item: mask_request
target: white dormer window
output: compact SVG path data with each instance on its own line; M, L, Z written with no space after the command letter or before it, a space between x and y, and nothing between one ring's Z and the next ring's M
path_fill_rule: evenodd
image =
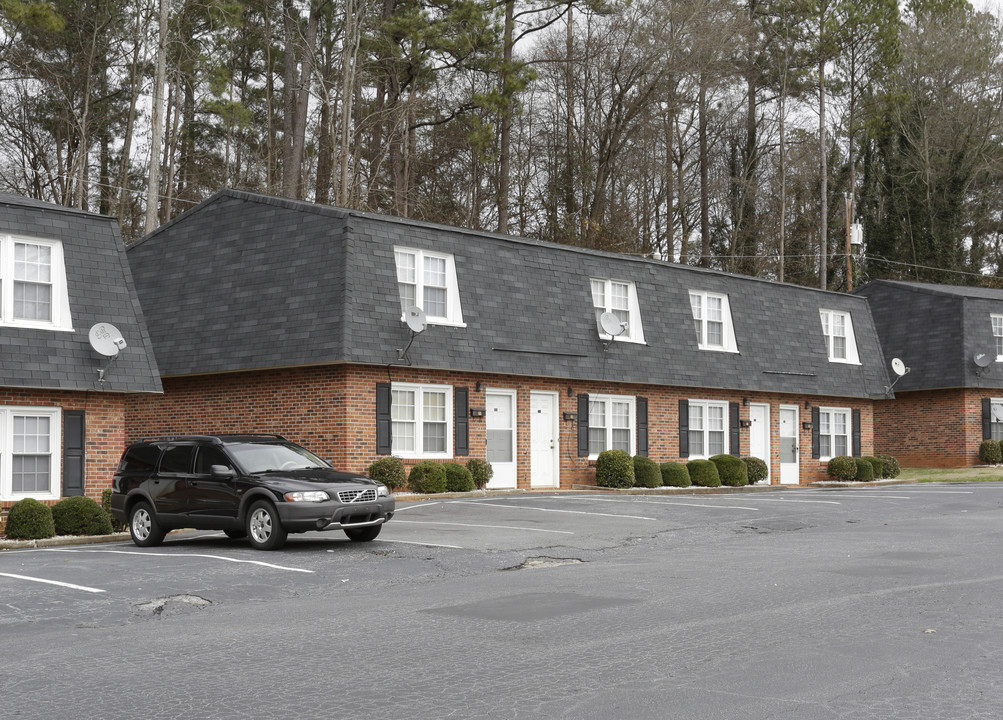
M1003 315L992 314L991 317L992 330L995 342L996 354L996 361L999 362L1003 361Z
M409 307L417 305L425 312L426 318L430 324L464 326L460 304L454 259L452 255L424 250L395 247L395 258L402 316Z
M57 241L0 235L0 325L59 330L72 330L62 245Z
M608 279L592 278L590 282L597 328L600 338L604 340L612 339L601 326L600 319L603 313L609 312L615 315L625 329L616 337L616 341L644 342L643 331L635 283Z
M823 334L826 342L828 358L830 362L835 362L853 364L860 364L853 329L851 315L847 312L821 309L820 314Z
M737 344L727 295L691 290L689 295L699 349L728 352L738 352Z

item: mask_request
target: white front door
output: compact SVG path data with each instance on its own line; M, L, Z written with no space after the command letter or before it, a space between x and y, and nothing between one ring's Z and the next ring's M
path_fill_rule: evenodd
M492 489L517 488L516 431L516 391L505 389L488 389L485 396L486 400L486 459L492 465L493 475L486 487Z
M780 405L780 483L785 484L799 484L800 480L799 463L799 407Z
M559 487L559 471L558 460L559 456L557 414L558 398L556 393L531 391L531 420L530 424L531 438L531 470L530 487Z
M767 466L767 477L765 481L769 485L770 479L770 466L771 462L770 443L770 405L763 403L749 403L751 424L750 441L750 456L763 460Z

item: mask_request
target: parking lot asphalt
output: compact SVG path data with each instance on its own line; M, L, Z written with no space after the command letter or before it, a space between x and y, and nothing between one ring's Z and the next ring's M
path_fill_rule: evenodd
M4 717L234 718L270 714L286 717L489 718L559 718L997 717L1003 694L997 671L1003 656L1003 611L997 599L1003 587L1003 483L921 485L710 495L512 494L492 497L432 498L398 504L398 513L374 543L351 543L341 532L294 535L283 550L267 554L213 532L176 532L159 548L138 548L124 541L0 552L0 645L7 661L0 668Z

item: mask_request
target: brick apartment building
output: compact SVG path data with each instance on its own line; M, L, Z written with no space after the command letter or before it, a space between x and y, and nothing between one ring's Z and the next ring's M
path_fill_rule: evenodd
M0 507L4 510L25 496L51 503L65 496L86 495L100 501L102 488L109 487L125 442L125 401L130 395L160 393L160 380L115 219L7 194L0 194ZM113 361L93 349L89 340L89 329L98 322L113 324L128 344Z
M875 443L897 457L903 465L922 467L961 467L978 465L978 450L983 439L1003 439L1003 290L880 280L859 287L854 293L868 300L886 360L898 358L911 370L894 384L894 398L874 402Z
M306 445L345 470L361 471L380 455L395 454L408 464L424 459L487 458L496 470L490 487L551 488L594 482L594 459L602 449L619 448L663 462L728 453L760 456L770 464L770 483L804 483L823 478L829 455L881 452L873 443L873 400L884 396L889 379L865 299L627 256L225 190L128 248L128 255L161 371L164 396L134 396L127 405L128 436L191 432L278 432ZM414 305L422 306L428 329L413 335L404 313Z

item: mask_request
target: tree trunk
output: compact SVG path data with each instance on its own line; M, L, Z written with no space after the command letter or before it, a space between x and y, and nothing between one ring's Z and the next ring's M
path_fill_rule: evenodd
M819 285L822 290L827 290L827 163L825 117L825 62L820 60L819 67L819 132L820 154L820 183L821 187L820 196L820 254Z
M707 116L708 112L706 94L706 77L701 73L699 85L698 100L699 169L700 175L700 210L701 254L700 265L705 268L709 268L711 251L710 240L709 203L709 159L707 130L708 120Z
M154 82L153 107L153 114L151 122L151 137L150 168L147 187L147 195L146 214L144 234L152 232L157 226L158 199L160 188L160 159L164 120L164 101L163 92L165 81L169 1L159 0L158 41Z
M505 14L503 44L503 63L501 77L501 91L504 105L502 111L499 144L498 201L498 232L507 234L509 222L510 159L513 96L511 94L510 80L512 71L514 14L515 0L505 0Z

